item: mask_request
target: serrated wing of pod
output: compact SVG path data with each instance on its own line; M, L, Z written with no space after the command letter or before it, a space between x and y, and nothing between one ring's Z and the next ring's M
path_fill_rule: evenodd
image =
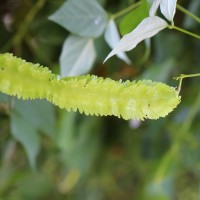
M51 73L49 69L45 67L25 61L10 54L0 54L0 91L9 95L13 95L23 99L41 99L45 98L54 104L62 108L75 111L79 110L80 113L84 113L87 115L99 115L101 116L112 115L126 119L140 119L142 120L146 118L153 119L157 119L160 117L164 117L180 104L180 97L177 90L175 88L159 82L153 82L149 80L144 80L136 82L126 81L125 82L119 81L115 81L109 78L104 79L104 78L91 75L63 78L61 79L57 76Z

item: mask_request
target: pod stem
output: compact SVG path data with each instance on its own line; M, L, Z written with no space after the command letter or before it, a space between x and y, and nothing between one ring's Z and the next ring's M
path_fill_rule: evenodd
M182 84L182 80L185 78L195 77L200 76L200 73L196 73L198 74L181 74L177 77L174 77L175 80L179 80L178 89L178 93L180 93L181 88Z

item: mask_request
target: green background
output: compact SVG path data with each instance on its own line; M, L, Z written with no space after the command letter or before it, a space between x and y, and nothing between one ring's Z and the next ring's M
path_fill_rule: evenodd
M51 104L44 100L26 101L19 100L0 93L0 200L43 200L47 199L94 200L194 200L200 199L200 86L200 77L188 79L184 79L181 91L182 100L180 105L164 119L139 121L133 120L127 121L113 117L104 117L88 116L59 109ZM143 41L133 50L127 53L133 64L128 65L115 56L102 64L110 49L104 40L103 33L110 13L115 13L127 7L135 1L129 0L98 0L105 12L99 12L103 17L101 29L93 31L73 29L73 22L71 25L74 32L78 31L86 37L93 40L96 53L96 57L88 73L119 80L149 79L162 82L176 87L179 83L172 78L182 73L200 73L200 40L173 30L165 29L152 38L150 53ZM10 52L33 63L39 63L50 68L55 73L60 74L59 57L65 40L72 32L48 19L63 5L64 0L42 0L36 1L30 0L0 1L0 53ZM200 31L200 25L178 10L175 16L175 24L199 35ZM193 13L199 16L200 4L198 0L183 0L178 2ZM127 28L125 23L131 23L129 17L134 18L134 13L115 19L119 28L125 26L129 31L135 27ZM88 53L88 57L84 57L83 65L76 68L77 73L84 69L84 64L90 56ZM79 56L75 49L71 54ZM128 30L119 30L123 33ZM68 62L68 56L64 60ZM74 21L74 26L78 25ZM84 4L84 0L80 0Z

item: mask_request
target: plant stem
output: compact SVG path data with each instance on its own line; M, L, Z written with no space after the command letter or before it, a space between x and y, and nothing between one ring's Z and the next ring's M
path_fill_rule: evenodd
M198 39L200 39L200 35L198 35L194 33L190 32L186 30L173 25L168 25L169 30L170 29L174 29L184 33L193 37L194 37Z
M180 5L178 3L176 6L178 10L179 10L185 14L189 16L193 19L199 23L200 23L200 18L195 15L187 10Z
M181 89L182 83L183 78L181 77L175 80L179 80L178 91L179 94Z
M139 63L140 65L146 62L150 55L151 51L151 40L149 39L145 39L145 47L146 45L145 51L143 56L140 60Z
M173 78L176 80L187 78L200 76L200 73L196 73L198 74L180 74L180 76Z
M198 74L180 74L180 76L176 77L174 77L175 80L179 80L178 91L179 92L180 92L182 84L182 80L185 78L195 77L200 76L200 73L196 73Z
M112 19L115 19L129 12L137 7L141 4L141 1L137 2L122 10L112 15Z

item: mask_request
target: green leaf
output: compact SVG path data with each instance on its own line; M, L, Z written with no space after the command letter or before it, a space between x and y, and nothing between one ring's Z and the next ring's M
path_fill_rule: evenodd
M24 101L19 99L15 99L14 102L14 109L25 121L29 123L37 130L39 130L48 135L52 137L53 137L56 131L55 124L55 117L54 106L45 100L28 100Z
M121 34L124 35L130 32L137 27L137 26L144 18L148 17L148 4L146 0L143 0L140 6L129 13L124 17L120 23L119 29Z
M93 39L80 37L71 35L65 40L60 58L61 74L62 77L69 76L74 76L83 74L88 72L91 68L95 60L96 56L95 48Z
M108 18L107 14L99 4L96 0L85 0L81 3L80 4L80 0L68 0L65 4L52 15L48 18L51 20L57 23L65 28L74 34L85 37L96 37L100 36L103 32L107 23Z
M11 132L14 137L22 144L25 149L28 156L29 162L31 167L34 169L36 168L36 158L39 152L40 148L40 139L34 126L33 126L23 118L15 111L14 110L11 114Z

